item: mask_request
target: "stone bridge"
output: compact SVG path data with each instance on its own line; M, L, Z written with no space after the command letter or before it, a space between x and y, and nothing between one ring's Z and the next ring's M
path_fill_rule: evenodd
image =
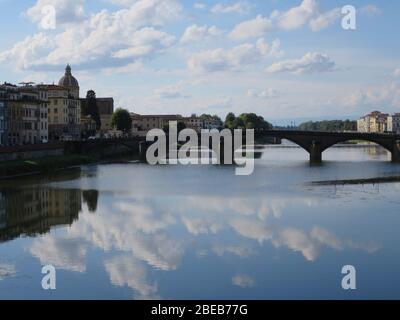
M363 133L357 132L331 132L309 131L279 130L268 130L262 132L264 135L288 140L298 145L307 151L310 155L310 163L322 163L322 152L336 144L354 140L361 140L376 143L391 152L392 158L392 162L396 163L400 163L400 135L392 134Z

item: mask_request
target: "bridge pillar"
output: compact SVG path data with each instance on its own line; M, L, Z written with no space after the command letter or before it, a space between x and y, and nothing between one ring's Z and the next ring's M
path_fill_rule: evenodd
M400 140L396 140L394 143L392 150L392 162L395 163L400 163Z
M312 141L312 142L309 149L310 159L310 164L318 164L322 163L322 152L321 143L318 141Z

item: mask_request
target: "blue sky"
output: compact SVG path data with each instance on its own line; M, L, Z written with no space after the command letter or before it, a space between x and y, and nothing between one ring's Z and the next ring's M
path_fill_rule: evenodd
M124 107L138 113L177 113L185 115L204 112L224 116L229 112L257 112L276 124L310 119L358 117L364 113L377 109L388 112L400 112L400 45L397 34L400 27L400 5L399 1L249 0L184 1L174 0L0 0L1 37L0 46L0 81L14 82L29 81L50 83L57 82L63 73L66 63L70 63L81 87L81 97L90 89L95 90L98 96L114 96L117 107ZM355 6L357 21L356 30L344 30L341 25L342 17L341 8L346 5ZM54 7L57 19L55 29L44 28L42 8L48 5Z

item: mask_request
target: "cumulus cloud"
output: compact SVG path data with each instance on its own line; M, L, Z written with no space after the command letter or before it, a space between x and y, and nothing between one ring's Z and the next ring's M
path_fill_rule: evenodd
M207 25L201 26L194 24L186 28L186 30L181 38L181 43L188 43L194 41L199 41L204 40L211 37L220 35L222 32L218 28L214 26L208 27Z
M177 0L137 0L129 7L111 13L105 10L92 14L81 22L70 25L58 33L51 33L47 34L41 33L28 37L9 50L0 53L0 60L16 60L19 68L24 69L42 69L64 65L66 61L76 65L101 68L106 67L119 67L130 64L137 60L146 60L152 58L156 53L161 53L173 43L174 37L157 29L159 27L179 17L181 6Z
M255 38L262 37L269 31L273 29L272 21L268 18L261 16L263 15L258 15L255 19L242 22L235 26L229 36L235 40L241 40L251 38Z
M53 6L56 10L56 17L58 25L74 23L82 21L84 18L84 0L38 0L35 5L31 7L26 11L26 15L34 22L40 24L43 18L42 9L49 5Z
M318 31L324 29L333 24L340 18L341 14L341 12L340 8L337 8L324 13L318 15L314 18L310 20L309 25L312 31Z
M240 1L230 5L216 4L211 10L211 12L215 14L224 13L232 13L245 14L249 13L251 9L251 5L247 2L243 1Z
M263 38L261 38L257 40L256 45L262 55L269 55L273 57L280 57L284 55L285 53L281 48L281 43L279 39L277 39L273 40L271 45L269 45L267 41Z
M332 25L341 18L341 8L334 8L325 12L321 10L317 0L304 0L297 6L293 7L286 11L281 12L279 11L275 11L271 14L271 18L278 29L287 30L294 30L308 25L312 31L319 31Z
M255 44L249 43L245 43L234 47L230 49L222 49L222 48L211 50L207 50L192 54L188 61L188 69L195 72L211 72L229 70L239 70L242 68L260 61L260 59L269 55L273 55L282 54L279 41L275 40L271 46L261 37Z
M375 86L363 89L353 92L345 97L342 102L344 105L352 107L359 107L363 109L368 108L376 108L377 105L385 105L392 108L397 108L400 103L400 85L397 81L379 86Z
M54 44L51 38L44 33L39 33L32 36L28 36L23 40L15 44L14 47L9 50L0 53L0 61L15 61L18 67L22 69L26 69L30 68L32 64L32 60L37 59L48 53L48 49L54 48Z
M395 77L400 77L400 68L398 68L394 70L393 75Z
M279 27L285 30L290 30L298 28L304 26L311 18L315 16L315 15L318 10L318 5L316 0L303 0L300 5L292 8L285 12L280 13L276 12L274 13L274 17L277 21Z
M333 71L335 67L335 63L328 55L319 53L310 53L305 54L301 59L288 60L275 63L268 67L267 70L268 73L281 73L288 72L298 74L311 74L327 72Z
M132 58L134 59L146 57L150 57L156 53L162 52L165 49L171 46L174 42L174 37L166 33L156 30L152 28L144 28L132 34L132 41L129 47L116 51L112 53L112 57L119 58Z

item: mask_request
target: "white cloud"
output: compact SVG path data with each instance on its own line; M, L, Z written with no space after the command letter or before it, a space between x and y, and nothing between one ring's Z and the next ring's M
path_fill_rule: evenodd
M376 6L370 4L365 6L360 9L361 14L365 15L369 17L372 17L383 14L382 13L382 10Z
M277 39L273 40L271 45L270 46L264 38L260 38L259 40L258 38L256 45L257 47L263 55L269 55L273 57L282 57L285 53L281 48L281 43L279 39Z
M290 30L298 28L304 26L316 13L318 9L317 0L303 0L299 6L292 8L285 12L281 13L275 13L275 17L278 21L279 27L285 30Z
M197 9L202 10L206 8L206 5L205 4L200 2L197 2L194 4L194 8Z
M272 21L269 19L259 14L255 19L251 20L245 21L235 26L233 30L230 34L230 38L237 40L240 40L252 38L258 38L263 36L272 29Z
M50 37L43 33L39 33L32 36L29 36L23 40L15 44L13 48L7 51L0 53L0 61L7 61L14 60L19 68L24 69L28 69L31 65L33 59L39 59L42 55L47 53L49 49L53 47L52 41Z
M181 89L180 87L175 85L170 85L172 86L168 86L156 89L155 92L155 93L159 98L164 99L174 99L182 97Z
M270 48L264 38L260 38L255 44L247 43L242 44L229 49L222 49L222 48L211 50L206 50L192 54L188 60L188 69L194 72L211 72L229 70L239 70L249 65L259 62L264 57L275 54L279 51L280 41L275 41Z
M116 11L111 13L105 10L92 14L83 21L70 25L60 32L47 34L41 33L29 37L18 43L10 50L0 53L0 60L13 59L17 61L19 68L24 69L32 68L41 69L58 67L68 62L77 65L94 68L119 67L130 64L137 60L146 60L161 52L172 44L173 37L161 31L155 29L179 17L181 6L177 0L137 0L128 8Z
M395 77L400 77L400 68L398 68L394 70L393 75Z
M340 18L341 14L341 10L338 8L332 10L322 14L318 15L314 18L310 20L309 24L312 31L319 31L335 23Z
M244 1L240 1L230 5L216 4L211 10L211 12L215 14L222 13L230 13L247 14L249 13L251 9L251 5L248 3Z
M300 28L308 24L312 31L319 31L328 27L338 21L341 16L341 8L335 8L326 12L322 12L319 7L317 0L303 0L299 6L293 7L287 11L283 12L276 11L270 16L276 24L278 28L285 30L292 30Z
M38 0L35 5L29 8L26 12L27 16L30 17L33 22L40 24L43 18L42 9L46 6L50 5L54 7L56 11L57 25L67 24L74 23L78 22L84 19L84 0Z
M119 50L113 53L112 56L116 58L132 58L134 59L146 57L150 57L157 53L163 52L163 50L171 46L174 42L175 38L168 34L161 31L156 30L152 28L144 28L137 31L132 35L132 41L129 47Z
M376 109L377 106L384 106L392 108L394 112L400 104L400 85L397 81L379 86L375 86L356 91L350 94L343 99L342 103L347 106L354 107L358 107L364 110L367 108L371 108Z
M253 98L261 98L268 99L277 97L278 95L277 91L271 88L268 88L268 89L260 91L260 92L254 89L249 89L247 92L247 96Z
M181 43L188 43L194 41L199 41L215 36L220 35L222 32L216 27L215 26L209 27L207 25L201 26L194 24L188 27L187 27L181 39Z
M235 275L232 279L232 283L237 286L243 288L255 287L255 280L251 277L247 275L243 274L237 274L239 275Z
M335 62L330 59L328 55L324 54L316 53L308 53L301 58L293 60L288 60L272 64L271 66L267 68L267 72L272 73L279 73L288 72L298 74L312 74L317 73L328 72L333 71L335 66Z

